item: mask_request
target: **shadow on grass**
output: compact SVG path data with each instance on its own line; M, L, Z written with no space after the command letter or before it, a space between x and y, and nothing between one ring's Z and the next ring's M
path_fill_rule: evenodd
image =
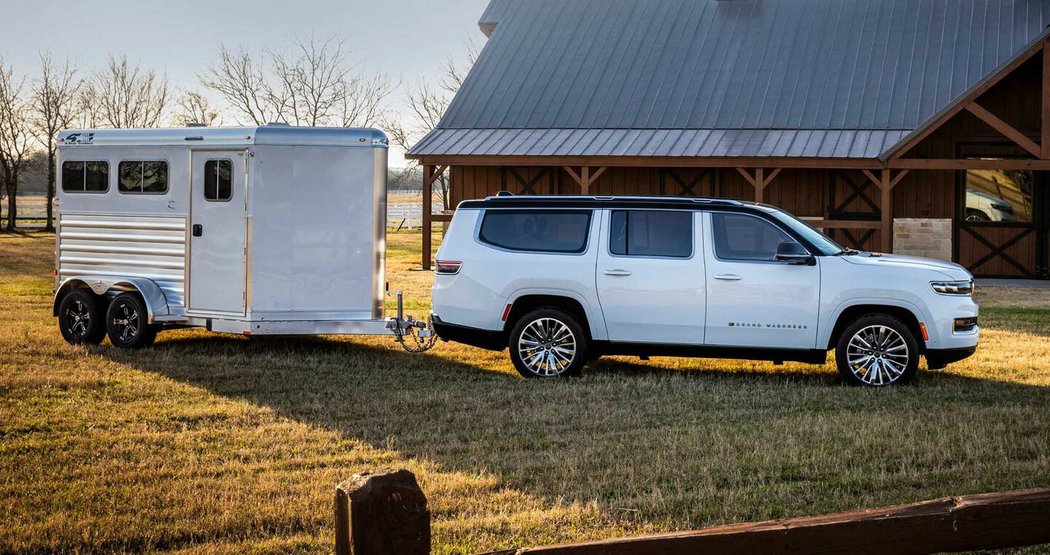
M775 518L1012 487L1040 476L1011 474L1011 458L1030 459L1032 445L1021 440L1035 436L1049 422L1042 409L1050 400L1046 388L968 378L941 372L923 373L917 386L878 391L844 386L830 367L785 366L771 371L670 369L655 361L643 364L617 359L600 361L579 380L527 381L505 372L488 370L470 362L479 354L447 347L427 355L407 354L379 342L320 338L246 338L182 334L138 353L102 348L101 353L125 364L204 388L213 393L271 408L286 417L469 474L494 474L504 485L552 500L593 502L618 517L650 524L696 527L718 522ZM1014 436L987 448L972 443L982 433ZM741 505L727 510L727 501Z

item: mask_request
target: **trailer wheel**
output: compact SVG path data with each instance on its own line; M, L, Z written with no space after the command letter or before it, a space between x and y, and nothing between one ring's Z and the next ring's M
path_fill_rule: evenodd
M85 290L78 289L70 292L63 297L59 307L58 323L63 337L68 343L75 345L83 344L98 345L106 335L106 328L104 320L104 312L97 297L93 294Z
M838 341L835 356L839 371L848 384L881 387L907 383L915 377L918 367L919 351L916 339L905 324L895 317L885 314L872 314L856 318L844 331Z
M147 323L148 313L144 303L139 295L135 293L126 292L119 295L110 303L106 317L106 327L110 341L116 347L127 349L136 349L151 345L155 339L157 331L156 327Z
M587 362L588 349L587 340L582 328L573 316L560 310L552 308L541 308L525 315L514 325L509 338L509 348L511 360L519 373L526 378L550 378L577 376Z

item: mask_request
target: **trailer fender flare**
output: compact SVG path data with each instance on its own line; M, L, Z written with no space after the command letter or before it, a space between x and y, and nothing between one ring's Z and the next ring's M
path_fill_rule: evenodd
M107 276L100 276L84 277L74 276L64 280L56 290L53 302L53 316L58 316L59 304L66 293L77 288L87 288L92 290L96 295L105 296L122 292L134 291L140 294L145 302L148 314L148 322L153 323L156 317L172 315L165 295L158 285L150 279Z

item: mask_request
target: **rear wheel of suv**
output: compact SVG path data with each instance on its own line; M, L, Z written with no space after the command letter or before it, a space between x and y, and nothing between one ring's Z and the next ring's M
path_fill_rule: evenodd
M874 314L857 318L847 327L839 338L836 350L836 362L840 373L847 382L856 385L880 387L908 383L914 378L918 368L919 354L918 344L913 334L903 322L889 315Z
M574 376L579 374L587 361L587 340L582 327L575 317L561 310L553 308L541 308L527 314L516 323L511 332L509 339L510 357L517 371L523 376L529 378L552 378Z

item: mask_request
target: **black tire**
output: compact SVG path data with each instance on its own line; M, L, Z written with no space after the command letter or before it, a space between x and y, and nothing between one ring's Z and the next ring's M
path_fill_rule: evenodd
M838 340L835 353L838 370L848 384L874 387L882 387L909 383L916 376L920 355L917 340L907 325L895 317L884 314L872 314L859 317L846 328Z
M59 305L58 323L63 337L68 343L75 345L98 345L106 335L106 328L104 318L104 305L99 297L87 290L77 289L65 295Z
M557 308L540 308L527 314L516 322L508 338L508 345L512 362L519 373L526 378L541 378L545 379L575 376L579 375L588 360L588 342L583 328L574 316Z
M126 292L122 293L112 300L107 311L105 320L106 328L110 341L114 346L125 349L137 349L151 345L156 338L157 328L152 325L148 324L148 313L144 302L137 293Z
M965 217L965 221L970 222L986 222L990 221L989 216L984 212L980 210L976 209L967 209Z

